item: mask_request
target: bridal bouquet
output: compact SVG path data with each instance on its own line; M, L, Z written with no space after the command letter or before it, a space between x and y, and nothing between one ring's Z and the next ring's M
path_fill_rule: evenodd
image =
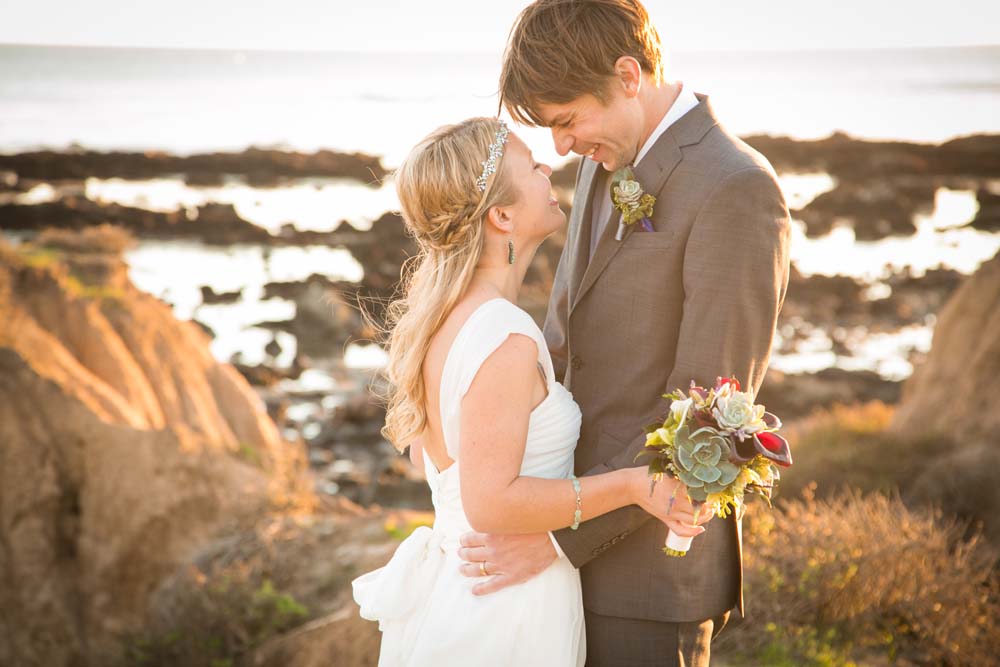
M788 442L776 432L781 428L781 421L761 405L754 405L752 393L740 391L740 383L734 378L719 378L714 388L706 390L692 382L687 395L680 389L663 397L672 400L669 413L663 423L647 427L646 450L639 455L653 456L648 468L654 484L665 475L671 475L683 483L697 515L704 507L723 517L732 511L740 511L746 493L760 495L769 502L780 475L778 466L789 467L792 461ZM694 538L679 536L670 531L663 550L669 556L685 556Z

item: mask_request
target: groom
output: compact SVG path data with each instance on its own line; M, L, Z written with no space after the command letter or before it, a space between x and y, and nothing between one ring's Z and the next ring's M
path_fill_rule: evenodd
M723 128L706 97L664 78L659 36L638 0L539 0L523 10L512 33L503 66L499 93L505 107L517 121L550 128L557 152L581 154L566 244L556 273L544 331L557 372L582 409L583 422L575 459L578 476L632 466L645 441L643 427L666 413L662 394L696 383L711 387L718 376L735 375L746 389L757 392L765 373L788 278L789 215L773 171L766 159ZM710 643L735 607L742 611L740 521L733 517L709 521L685 558L668 558L661 551L668 528L634 505L551 535L495 536L471 533L463 537L462 557L472 562L488 560L495 575L474 589L484 595L533 577L559 557L567 557L581 572L586 617L588 665L708 665ZM618 241L620 214L614 210L609 190L610 173L631 164L642 190L655 196L651 231L637 224L625 227Z

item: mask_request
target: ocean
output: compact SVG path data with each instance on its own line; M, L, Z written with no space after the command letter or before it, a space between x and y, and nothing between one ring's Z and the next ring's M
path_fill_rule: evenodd
M397 166L413 143L440 124L497 112L498 54L296 53L0 46L0 153L37 149L162 150L180 154L242 149L253 146L310 151L322 148L380 155L387 167ZM858 51L676 53L667 57L668 76L710 96L719 117L739 135L763 133L809 140L842 131L856 137L937 143L973 133L1000 133L1000 46L989 47ZM265 361L264 346L277 335L256 323L290 317L296 305L282 299L262 300L263 284L275 280L301 280L316 272L338 279L359 280L364 270L346 249L221 247L179 242L142 242L127 255L135 284L170 303L180 318L197 318L217 331L212 349L220 360ZM361 229L398 204L390 181L378 188L336 179L303 179L273 187L255 187L235 179L216 186L188 185L180 177L141 181L91 178L82 187L90 199L160 210L199 206L210 201L232 203L242 217L275 232L288 221L300 229L333 230L344 220ZM802 274L848 275L865 282L874 298L885 294L884 280L904 267L916 275L933 268L952 268L968 274L1000 250L1000 235L964 227L977 211L975 191L940 188L931 214L917 216L917 234L859 243L849 227L838 227L820 239L806 238L801 222L793 230L792 261ZM855 336L851 356L835 355L828 333L819 331L792 353L775 355L771 366L792 373L832 367L875 370L886 378L901 379L913 372L909 358L930 348L933 321L887 334ZM780 174L780 181L792 209L837 185L827 174ZM544 129L517 129L541 160L561 164ZM222 291L244 289L239 304L202 305L200 286ZM23 204L57 199L59 192L44 183L15 199ZM380 363L378 352L355 345L348 350L348 363L362 366ZM295 351L294 337L279 332L279 366L290 363Z
M73 144L95 149L160 149L182 154L219 150L239 150L252 145L307 150L322 148L366 152L384 157L387 166L397 165L414 142L439 125L472 116L496 114L500 54L297 53L18 46L0 45L0 151L12 152L41 147L64 148ZM710 97L719 116L737 135L764 133L814 139L839 130L858 137L936 142L971 133L1000 131L1000 46L896 50L783 52L684 52L667 55L667 75ZM537 155L557 164L560 160L543 130L522 132Z

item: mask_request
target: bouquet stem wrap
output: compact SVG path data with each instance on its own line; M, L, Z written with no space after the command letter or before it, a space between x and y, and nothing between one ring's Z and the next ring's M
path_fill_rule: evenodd
M686 556L693 542L693 537L678 536L671 528L668 532L663 551L667 556L681 557Z

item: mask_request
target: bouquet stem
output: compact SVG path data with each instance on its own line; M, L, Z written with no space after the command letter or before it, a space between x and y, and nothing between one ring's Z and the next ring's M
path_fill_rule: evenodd
M676 557L684 557L690 549L693 541L693 537L686 537L675 534L672 530L668 530L668 534L663 551L666 555Z
M686 556L693 542L693 537L686 537L675 534L672 529L668 529L668 533L663 551L666 555L674 557L682 557ZM694 507L694 521L697 522L703 503L696 501L692 503Z

